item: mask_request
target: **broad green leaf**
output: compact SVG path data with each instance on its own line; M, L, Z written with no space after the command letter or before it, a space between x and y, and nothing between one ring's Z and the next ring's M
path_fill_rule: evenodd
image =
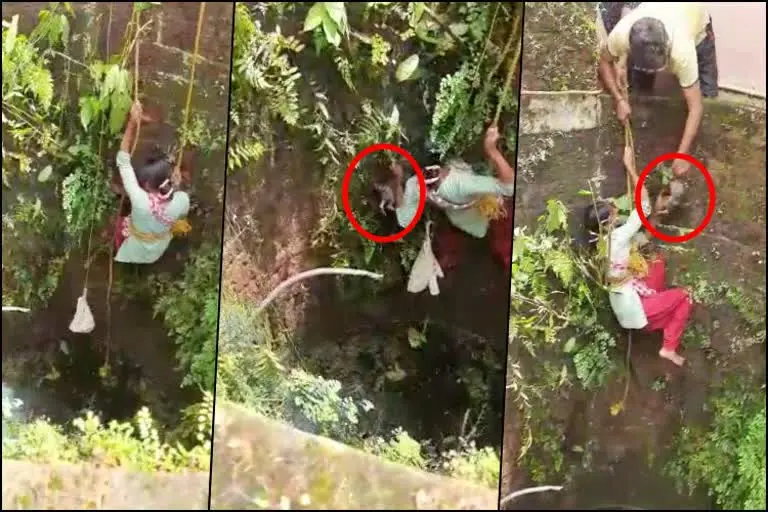
M323 19L326 15L326 9L323 2L316 2L309 10L306 17L304 22L304 26L303 30L306 32L311 31L320 26L323 21Z
M395 105L390 115L389 120L389 124L393 126L395 126L399 125L400 116L399 111L396 105Z
M101 104L98 98L89 96L85 97L81 97L79 101L80 107L80 117L81 123L84 129L87 131L91 123L98 115L100 112L100 108Z
M337 47L341 44L341 36L338 27L334 21L328 16L323 17L322 25L324 33L328 42L334 46Z
M583 196L592 196L592 191L583 189L578 191L578 195Z
M415 27L421 19L425 11L425 2L414 2L412 13L411 17L409 21L411 28Z
M412 348L417 349L425 345L427 341L426 338L422 332L412 327L410 327L407 332L409 344Z
M67 45L69 41L70 29L69 20L65 14L60 14L61 34L61 41L64 46L68 46Z
M630 212L633 206L633 202L631 198L626 194L625 194L617 198L612 198L612 203L622 212Z
M38 178L37 178L39 182L45 182L51 177L52 171L52 167L51 165L47 165L44 169L42 169L38 175Z
M347 17L346 14L346 10L344 2L323 2L326 14L335 22L335 24L339 27L341 31L345 30Z
M365 245L364 252L364 260L366 264L370 263L371 260L374 254L375 254L376 246L374 243L369 243Z
M120 70L119 66L113 64L109 66L106 72L103 83L101 89L101 98L104 99L110 95L116 88L120 79Z
M7 55L11 54L14 48L15 44L16 37L18 32L18 15L14 15L10 23L3 46L3 54Z
M400 63L396 71L396 79L400 82L406 81L412 77L418 67L419 63L419 58L418 54L413 54Z
M118 133L123 127L132 104L132 101L129 95L122 93L116 93L112 95L110 103L111 103L109 123L111 133L114 134Z
M89 68L91 77L93 81L97 82L101 82L105 73L107 66L103 63L99 61L96 61L91 64Z
M135 11L140 12L142 12L149 9L154 5L152 4L157 4L157 2L134 2L134 7Z
M552 233L560 229L565 230L567 229L567 210L564 204L558 200L551 199L547 201L546 228L549 233Z
M576 339L572 336L565 344L563 349L565 353L571 353L575 350L576 346Z

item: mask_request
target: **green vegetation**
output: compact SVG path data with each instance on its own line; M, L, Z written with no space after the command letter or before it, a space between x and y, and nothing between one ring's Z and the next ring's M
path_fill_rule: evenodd
M102 267L109 261L109 237L99 236L108 227L118 203L110 190L110 175L119 138L134 95L134 78L131 63L133 42L147 36L147 12L140 27L137 14L160 7L154 2L136 2L120 47L104 50L92 39L96 28L114 30L111 7L100 14L60 1L40 10L36 26L27 34L20 33L18 16L3 21L3 303L43 310L62 281L66 262L73 258ZM104 457L109 464L124 465L143 470L202 469L208 465L209 449L207 441L174 433L164 434L152 421L149 411L142 408L133 422L101 424L97 410L65 427L54 425L43 419L9 422L7 441L4 403L3 457L37 460L81 460ZM209 245L193 243L182 275L152 275L137 282L135 271L116 271L113 289L147 297L177 346L177 358L185 376L184 383L208 392L213 390L215 342L220 258L217 239ZM199 115L194 117L186 143L194 145L201 142ZM90 17L82 32L72 33L76 11ZM108 361L100 371L107 387L110 376ZM205 144L205 150L224 147L222 138L217 144ZM211 407L209 398L194 407Z
M205 411L212 410L212 399L209 393L204 399L205 410L200 406L190 407L186 412L187 419L181 424L177 432L164 436L156 425L148 409L142 407L130 422L112 421L105 425L92 411L75 419L65 427L53 424L43 417L28 421L17 418L16 410L23 404L7 395L4 387L3 396L3 457L44 463L96 461L107 467L121 467L141 471L159 471L170 472L190 470L208 471L210 463L210 435L211 415Z
M512 260L511 289L509 387L521 414L520 431L523 442L521 460L536 481L541 482L559 475L565 470L561 441L564 427L551 419L548 405L568 395L574 386L584 390L595 390L605 385L619 364L615 356L616 334L606 291L602 285L602 268L599 257L574 249L568 225L568 211L562 201L551 199L532 233L525 228L515 228Z
M256 314L252 306L225 300L222 305L220 324L217 394L219 399L242 404L252 410L268 417L284 421L302 430L325 436L364 450L388 460L469 480L492 488L498 486L499 458L496 450L489 447L479 449L468 439L459 439L456 448L436 451L430 443L417 441L401 428L372 437L367 437L368 414L376 405L355 393L347 393L340 382L311 374L300 368L287 369L288 342L284 335L275 335L263 316Z
M710 406L712 421L708 428L684 427L679 436L675 452L666 470L681 486L692 492L703 485L715 499L719 507L724 510L762 510L766 508L766 412L765 389L734 379L711 397Z

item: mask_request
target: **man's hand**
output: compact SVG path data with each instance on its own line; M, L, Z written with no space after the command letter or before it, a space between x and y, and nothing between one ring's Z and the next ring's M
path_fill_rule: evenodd
M675 159L673 163L672 168L673 173L675 177L679 178L685 175L689 172L691 165L688 161L679 159Z
M622 124L626 124L630 116L632 111L629 102L626 98L620 98L616 103L615 109L617 117Z
M497 126L493 125L487 129L484 140L484 147L487 152L497 149L497 142L500 137L499 131Z

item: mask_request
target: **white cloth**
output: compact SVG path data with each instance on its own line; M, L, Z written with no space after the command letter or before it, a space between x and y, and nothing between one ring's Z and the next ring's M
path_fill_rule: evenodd
M86 299L87 289L84 289L82 294L77 301L76 311L69 327L70 331L74 333L81 333L86 334L92 332L95 326L94 318Z
M439 291L438 278L443 278L444 274L432 250L431 237L431 222L427 222L425 237L420 251L411 270L407 287L408 292L413 293L419 293L428 288L432 296L439 296Z

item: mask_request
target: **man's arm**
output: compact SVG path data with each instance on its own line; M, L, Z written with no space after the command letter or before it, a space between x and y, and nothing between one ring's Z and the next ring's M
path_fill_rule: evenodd
M617 78L613 61L615 61L608 51L604 48L601 52L598 69L599 75L607 90L617 103L624 98L618 86Z
M689 154L693 142L698 132L703 114L703 105L702 96L699 83L695 82L692 86L682 89L684 97L687 103L688 113L683 132L677 152L685 154ZM686 173L690 167L689 163L681 160L676 160L672 167L678 177L679 176Z
M610 93L614 100L615 111L620 122L625 123L631 114L631 109L626 92L628 86L626 62L626 57L623 52L624 47L621 43L622 34L616 32L616 26L610 34L605 34L603 29L603 38L600 44L600 54L598 66L598 74L606 90ZM622 18L627 13L622 10Z

